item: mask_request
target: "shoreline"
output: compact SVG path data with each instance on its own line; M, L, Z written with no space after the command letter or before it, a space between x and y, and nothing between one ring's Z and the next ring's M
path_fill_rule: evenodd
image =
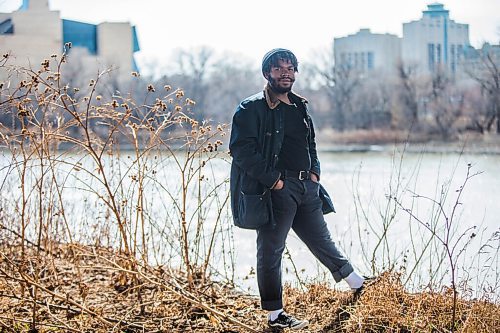
M355 131L340 133L329 131L320 131L316 137L317 147L318 151L339 153L348 152L358 153L373 152L382 152L405 151L409 153L420 153L459 154L463 153L468 154L477 154L500 155L500 135L494 134L490 134L480 135L467 133L460 136L456 139L447 141L442 139L410 137L401 133L389 132Z
M500 155L500 147L482 146L461 146L454 144L448 144L448 145L428 143L412 144L401 144L333 144L327 145L319 143L317 148L319 152L334 153L390 153L396 150L401 151L404 149L406 153L418 154L422 153L431 154L466 154L489 155Z

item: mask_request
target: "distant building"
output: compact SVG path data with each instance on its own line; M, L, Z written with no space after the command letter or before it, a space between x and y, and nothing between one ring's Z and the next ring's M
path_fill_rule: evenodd
M340 38L334 38L334 49L335 65L347 65L362 72L378 69L387 72L394 71L400 60L406 65L415 66L420 74L431 73L440 68L447 69L454 73L458 71L461 64L472 48L469 42L469 25L457 23L449 18L449 11L440 3L428 4L428 9L423 11L422 19L403 24L403 38L388 34L373 34L367 29L362 29L356 34Z
M334 39L334 53L335 63L343 66L347 66L360 72L381 71L386 72L390 72L395 70L401 56L401 38L391 34L379 34L371 33L369 29L361 29L358 33L344 37Z
M480 49L477 49L470 47L465 56L465 61L462 62L461 65L466 66L469 71L473 70L477 70L479 68L488 66L492 73L496 71L499 65L500 67L500 45L492 45L488 43L484 43Z
M439 68L446 68L455 74L462 59L470 47L469 36L469 28L468 24L457 23L449 18L449 10L445 10L443 5L439 3L434 3L429 5L427 10L423 11L423 17L419 20L403 24L402 54L402 58L405 63L411 65L418 65L417 69L421 72L432 72Z
M77 49L83 49L84 52L77 52L80 59L70 61L82 61L85 66L103 70L113 66L118 72L119 76L130 76L131 71L138 71L134 58L134 52L140 51L135 27L131 26L129 22L117 23L104 22L97 25L69 20L61 19L59 11L51 11L47 0L23 0L22 6L16 11L12 13L0 13L0 50L1 54L10 53L12 57L10 64L26 67L39 68L42 61L49 58L53 54L60 55L66 42L71 42L73 47L70 53Z

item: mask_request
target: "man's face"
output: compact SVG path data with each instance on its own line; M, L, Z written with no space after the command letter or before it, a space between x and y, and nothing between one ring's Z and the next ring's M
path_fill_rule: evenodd
M288 93L292 88L293 84L295 80L295 68L292 63L288 60L285 61L280 59L277 66L271 66L269 73L266 73L266 77L273 91L280 94L284 93Z

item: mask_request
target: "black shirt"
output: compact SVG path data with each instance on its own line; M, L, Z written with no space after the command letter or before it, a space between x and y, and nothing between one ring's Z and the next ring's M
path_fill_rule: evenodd
M283 103L280 107L284 107L284 139L281 150L278 157L278 161L276 167L277 170L293 170L295 171L310 170L311 164L307 139L309 129L307 121L305 118L305 113L294 104L290 105Z

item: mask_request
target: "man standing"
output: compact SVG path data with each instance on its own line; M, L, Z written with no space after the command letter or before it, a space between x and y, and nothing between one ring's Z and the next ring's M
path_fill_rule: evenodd
M298 68L298 62L295 56L290 50L278 48L270 51L264 56L262 63L262 72L268 83L263 91L243 100L237 108L233 118L229 147L232 158L231 175L231 206L235 224L241 228L257 229L257 277L262 309L268 310L268 325L272 327L299 329L308 326L308 321L298 319L283 310L282 294L281 265L282 257L288 232L292 229L322 264L330 270L336 282L344 279L354 291L359 292L363 288L364 278L355 272L349 262L337 248L331 237L324 219L323 214L334 211L333 206L325 190L320 184L320 165L317 155L313 124L307 108L307 100L291 91Z

